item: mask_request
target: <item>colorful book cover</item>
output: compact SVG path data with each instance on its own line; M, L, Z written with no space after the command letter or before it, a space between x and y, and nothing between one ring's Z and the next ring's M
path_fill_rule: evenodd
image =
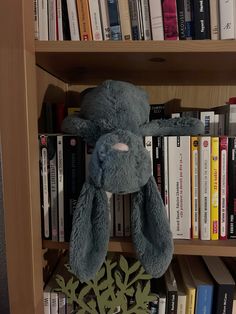
M77 11L78 15L79 25L81 40L87 41L88 40L92 40L92 31L90 19L90 14L88 1L81 0L77 0Z
M219 137L212 137L211 140L211 240L218 240L219 238Z
M167 40L176 40L179 38L178 35L178 29L177 12L176 1L174 0L163 0L162 3L163 20L164 28L164 39Z
M234 239L236 238L236 137L229 137L228 140L228 198L228 230L229 228L228 233L229 238Z
M192 135L191 140L191 183L192 193L191 197L192 207L192 238L194 239L198 239L199 237L199 141L198 137Z

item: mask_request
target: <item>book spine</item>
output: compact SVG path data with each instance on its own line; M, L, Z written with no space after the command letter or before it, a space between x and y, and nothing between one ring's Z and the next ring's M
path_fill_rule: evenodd
M51 295L50 298L51 301L50 306L50 314L58 314L58 293L53 291L51 291L50 294Z
M69 23L71 39L72 41L75 40L80 40L79 28L78 23L77 11L76 4L76 0L67 0L67 5L68 13Z
M158 189L162 196L163 198L164 192L163 190L164 188L162 177L163 168L162 167L162 158L163 160L162 153L162 142L161 137L157 136L155 136L152 138L153 142L153 149L152 154L153 152L153 174L157 184Z
M138 40L142 39L141 34L140 23L139 8L137 0L129 0L129 7L131 24L132 34L132 39L134 40Z
M163 137L162 141L163 153L164 174L164 203L166 210L167 216L169 219L170 215L169 200L169 176L168 159L168 154L169 156L168 149L168 137Z
M114 40L121 40L122 38L121 28L120 21L119 13L118 8L117 0L107 0L108 10L110 25L111 35L111 39Z
M151 27L152 37L153 40L164 40L163 18L162 13L161 0L149 0L150 16Z
M201 136L203 137L200 137L200 178L201 185L200 186L200 239L203 240L210 240L210 166L211 154L210 150L211 146L211 142L210 137L205 136Z
M69 21L68 11L67 4L67 0L61 0L62 16L62 20L63 36L63 40L71 40L70 28Z
M170 224L174 239L190 239L191 235L191 201L190 194L191 196L190 183L190 136L169 136L168 139L168 154L169 152L168 160L169 176L171 179L169 183Z
M108 192L106 192L108 201L109 214L110 230L110 237L114 237L115 236L114 227L114 195L112 193Z
M162 3L163 20L164 28L164 39L167 40L176 40L179 38L178 35L178 29L177 16L177 12L176 1L174 0L163 0Z
M230 239L235 238L236 238L236 137L230 137L228 140L228 229L229 227L228 234Z
M214 112L212 111L204 111L200 112L200 120L203 122L204 126L204 134L207 135L214 135Z
M212 137L211 140L211 240L218 240L219 238L219 137Z
M60 41L64 40L63 39L63 27L62 10L62 0L56 0L56 7L57 13L56 17L57 19L57 39Z
M228 186L228 138L225 136L221 137L220 138L220 239L223 240L227 239L227 226L228 206L228 190L227 192Z
M151 161L151 172L153 176L153 141L152 136L145 136L144 139L144 145L146 149L149 153Z
M197 314L208 313L212 313L212 304L213 288L213 284L212 286L207 284L202 284L197 286L197 295L195 309L195 313Z
M124 233L125 237L130 237L131 235L131 221L130 223L131 215L131 195L129 194L125 194L127 195L124 195L124 227Z
M90 20L90 15L89 6L87 1L79 0L77 0L77 13L79 21L79 25L80 35L82 41L92 40L92 32Z
M224 40L225 39L236 39L235 26L236 28L235 19L236 12L235 9L235 0L219 0L220 26L220 39Z
M35 40L38 40L39 38L39 13L38 0L34 0L34 32Z
M185 15L184 0L178 0L176 1L177 5L177 11L178 23L178 27L179 39L181 40L185 40L186 38L185 25L186 27L185 19Z
M48 39L48 5L47 0L37 0L39 1L38 4L39 28L39 34L38 38L39 40L43 40L47 41Z
M123 211L124 207L123 202L123 195L117 194L114 195L115 213L115 235L118 237L123 237L124 235L124 215Z
M103 35L103 39L106 40L110 40L111 38L111 34L109 18L107 3L107 0L100 0L100 9L102 25Z
M185 36L187 40L189 40L193 39L194 31L193 24L192 7L192 1L190 0L184 0L184 5L185 23L185 31L186 35Z
M167 294L167 313L173 314L177 314L177 308L178 298L177 291L169 291Z
M50 291L44 291L43 294L44 311L44 314L51 314L50 305L51 304L50 297Z
M218 1L213 0L209 0L210 6L210 21L211 35L211 39L214 40L219 40L219 5Z
M101 21L99 5L98 0L89 0L89 7L91 24L93 40L95 41L99 41L103 40L103 36L102 32Z
M198 239L199 237L199 141L198 137L192 136L191 139L191 174L192 172L191 178L192 196L191 194L192 208L192 238L194 239Z
M57 21L56 4L56 0L48 0L48 14L49 32L49 40L57 40Z
M53 242L54 241L58 241L58 201L57 180L57 145L56 136L50 135L49 138L50 154L49 158L50 168L50 197L51 217L52 237Z
M130 17L128 0L119 0L118 2L118 6L120 15L120 19L122 34L122 39L125 40L131 40L132 38L132 34Z
M149 8L149 4L148 0L140 0L140 4L142 20L143 28L143 39L146 40L151 40L151 30L150 17Z
M58 294L58 312L56 313L61 314L67 314L66 311L66 295L64 293L60 292Z
M196 0L194 1L193 2L193 10L194 30L194 37L196 40L211 39L210 32L210 17L209 4L209 0Z
M65 238L64 235L64 178L63 159L63 136L59 135L57 137L57 166L58 164L57 171L58 191L58 224L59 238L59 242L64 242Z

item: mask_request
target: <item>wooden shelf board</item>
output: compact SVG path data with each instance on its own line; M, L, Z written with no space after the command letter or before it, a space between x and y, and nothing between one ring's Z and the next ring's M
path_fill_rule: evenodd
M188 240L175 240L174 243L175 243L174 254L183 255L199 255L220 256L236 256L236 240L214 241L189 240ZM112 252L129 253L134 253L133 245L131 241L126 239L110 239L108 251ZM69 249L69 244L64 242L60 243L61 242L56 242L45 240L43 242L43 248L56 249Z
M35 41L36 60L36 64L48 72L66 82L71 83L96 84L106 79L125 79L138 84L156 84L163 85L180 84L184 85L189 83L190 75L192 84L211 85L231 85L236 82L236 41L213 41L205 40L203 41L137 41L123 42L105 41L101 42L89 41L73 41L55 42Z

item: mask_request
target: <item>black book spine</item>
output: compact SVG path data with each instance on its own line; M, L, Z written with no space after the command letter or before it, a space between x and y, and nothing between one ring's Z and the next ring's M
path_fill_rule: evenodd
M236 137L230 137L228 140L228 234L230 239L232 239L236 238Z
M160 192L162 197L163 197L164 193L163 188L164 190L164 186L162 172L163 172L162 165L162 140L160 136L153 136L153 174L155 178L159 192Z
M185 40L186 38L186 29L185 31L186 26L185 19L185 13L184 0L178 0L176 1L177 5L177 11L178 23L179 39L181 40Z
M209 4L209 0L195 0L192 2L193 6L193 12L194 32L194 39L198 40L211 39L210 30L210 15Z
M165 115L165 105L163 104L159 104L155 105L151 105L150 107L150 111L149 120L152 121L150 120L162 119L166 118Z
M168 291L167 298L167 312L165 313L172 314L177 314L177 306L178 298L177 291Z
M211 313L221 314L223 313L228 314L232 314L233 301L234 289L234 285L224 284L218 284L216 287L213 299L213 312Z
M63 36L63 40L71 40L71 37L69 23L68 11L67 4L66 0L61 0L62 14L62 20Z
M72 219L74 211L76 207L80 191L81 191L85 176L84 173L85 166L84 161L84 143L80 137L76 136L70 136L65 135L63 138L63 158L64 180L64 220L65 240L67 243L70 239L72 224Z

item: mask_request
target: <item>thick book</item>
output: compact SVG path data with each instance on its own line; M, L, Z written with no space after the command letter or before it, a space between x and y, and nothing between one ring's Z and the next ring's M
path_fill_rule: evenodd
M118 8L118 4L117 0L107 0L108 13L109 17L110 26L111 36L111 40L121 40L122 38L122 37L119 12Z
M118 6L120 17L121 28L122 34L122 39L125 40L131 40L132 38L131 20L130 19L129 5L128 0L119 0L118 2Z
M235 239L236 237L236 137L229 137L228 140L228 238L231 239Z
M100 10L102 26L103 35L103 39L106 40L110 40L111 38L111 34L109 18L107 3L107 0L100 0Z
M151 28L152 36L152 40L164 40L164 36L163 19L162 11L161 0L149 0L150 16Z
M177 10L176 1L174 0L163 0L162 3L163 25L164 23L164 39L167 40L176 40L179 38L178 31L178 27Z
M193 3L193 11L194 31L194 39L198 40L211 39L210 19L210 15L209 0L195 0L191 3Z
M195 313L197 314L208 313L212 313L213 302L214 284L214 283L208 270L201 257L199 256L193 256L189 255L191 256L186 256L186 260L196 287L196 292Z
M90 21L91 22L92 36L94 41L99 41L103 40L103 35L101 22L101 18L99 4L98 0L89 0Z
M170 225L173 236L173 238L178 239L191 239L191 193L190 170L190 136L169 136L168 139L168 160L169 182L169 209Z
M38 29L39 29L38 34L38 40L42 40L46 41L49 39L48 24L48 4L47 0L38 0L38 26L39 24Z
M80 36L82 41L92 40L93 39L92 35L92 31L90 18L90 14L89 5L88 1L81 0L77 0L77 11L79 23Z
M236 39L236 21L235 23L236 15L236 4L235 0L219 0L219 4L220 30L220 39L224 40L225 39Z
M228 269L220 258L216 256L203 256L204 261L214 281L214 287L213 306L212 313L219 314L225 313L226 314L231 314L232 312L233 299L235 284L234 280Z
M129 0L129 8L131 24L132 34L132 40L140 40L142 39L141 34L141 24L139 12L139 3L135 0Z

